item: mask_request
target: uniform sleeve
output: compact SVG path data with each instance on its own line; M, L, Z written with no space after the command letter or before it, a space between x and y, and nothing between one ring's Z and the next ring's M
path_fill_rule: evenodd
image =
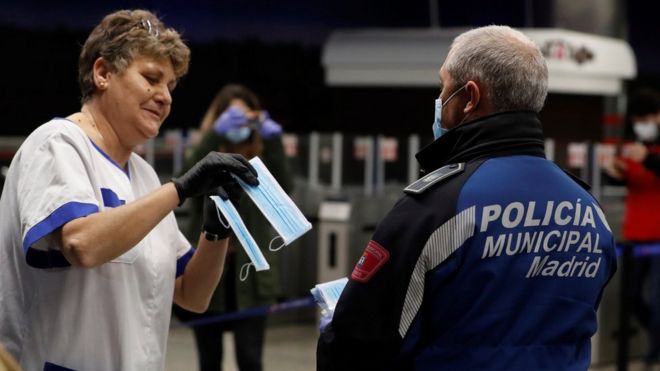
M195 250L190 244L188 244L186 239L186 245L185 249L182 244L177 251L176 278L183 274L188 263L194 254ZM179 232L180 237L185 241L185 236Z
M166 216L152 233L156 233L163 234L163 241L167 244L167 248L175 250L176 262L176 277L178 277L184 273L186 266L192 257L195 250L182 232L179 230L176 218L173 211Z
M317 367L318 371L358 369L376 370L397 369L403 366L404 338L408 338L408 333L414 333L416 326L414 320L411 327L402 332L400 324L404 321L404 304L417 260L432 230L433 221L414 211L422 209L417 205L411 205L409 201L400 203L383 219L354 269L337 305L332 321L321 333L317 348ZM414 342L405 341L407 346L414 346Z
M185 268L192 257L194 253L195 249L191 246L189 242L183 234L183 233L176 229L175 246L177 252L177 256L176 277L180 276L185 272Z
M47 136L34 145L28 145L22 153L23 157L18 182L18 198L23 246L27 263L31 266L39 268L64 267L70 265L62 255L58 241L49 237L52 232L70 221L99 211L98 201L90 179L91 165L87 147L77 138L61 133L55 133Z

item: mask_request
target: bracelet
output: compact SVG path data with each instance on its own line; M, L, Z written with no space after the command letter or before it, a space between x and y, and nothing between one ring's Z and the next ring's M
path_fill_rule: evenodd
M226 238L228 237L223 237L217 234L214 234L207 231L203 231L204 238L208 241L213 241L213 242L221 240Z

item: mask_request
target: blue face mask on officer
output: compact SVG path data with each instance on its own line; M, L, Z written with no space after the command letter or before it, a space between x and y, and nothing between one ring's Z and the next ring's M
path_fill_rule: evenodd
M441 98L435 99L435 114L433 126L432 126L434 137L436 140L446 133L449 130L442 126L441 117L442 119L442 113L443 103ZM464 85L458 89L453 93L449 96L444 104L446 104L459 92L468 85Z

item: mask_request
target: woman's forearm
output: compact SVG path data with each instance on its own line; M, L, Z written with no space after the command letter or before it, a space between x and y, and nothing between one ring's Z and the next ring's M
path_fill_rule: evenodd
M177 206L179 199L173 183L167 183L150 193L134 201L118 207L109 209L70 221L63 226L59 232L59 236L63 254L72 265L84 267L94 267L105 263L121 255L133 247L147 235L155 226Z

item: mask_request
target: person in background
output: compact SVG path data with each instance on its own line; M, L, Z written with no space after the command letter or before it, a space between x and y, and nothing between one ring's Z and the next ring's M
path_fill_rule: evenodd
M633 93L628 105L625 129L625 138L630 141L622 145L621 157L614 162L607 168L608 174L618 179L622 179L626 166L626 159L641 164L647 169L660 176L660 149L657 148L660 141L660 130L658 127L660 124L660 96L656 91L649 89L641 89Z
M202 140L192 151L186 161L187 166L193 164L206 152L212 150L227 151L240 154L247 158L259 156L276 179L287 193L292 190L292 182L284 154L281 135L281 126L274 122L262 108L256 95L244 85L230 84L222 88L211 103L200 126ZM241 267L250 262L248 256L235 238L230 238L225 276L213 295L208 311L201 316L176 307L173 312L184 321L217 316L224 313L233 312L275 303L281 292L278 265L278 254L271 252L268 247L276 233L253 202L248 199L234 203L245 223L270 265L270 270L250 273L245 281L240 280ZM254 315L229 322L211 323L193 327L197 347L200 371L221 370L223 355L223 333L229 331L233 332L238 366L241 371L263 370L262 359L266 320L266 315ZM199 233L198 214L203 205L200 199L190 199L191 221L187 235L192 238Z
M604 287L615 272L616 256L613 235L596 200L581 183L545 158L543 130L538 115L545 102L548 79L546 63L537 45L522 33L506 26L487 26L457 35L439 72L441 91L435 103L434 141L416 155L425 176L404 189L405 194L380 223L351 274L328 325L321 329L317 351L317 370L512 370L588 370L590 363L591 339L597 328L597 310Z
M605 170L608 175L626 185L627 189L622 235L624 240L636 244L660 244L660 127L660 95L653 90L643 89L633 93L629 101L626 117L626 137L629 141L622 146L621 155L605 166ZM660 256L635 258L633 269L633 278L628 297L634 304L634 312L640 323L648 332L648 349L645 361L647 369L651 369L653 365L658 362L660 354ZM647 281L649 301L645 299L644 291Z
M0 341L25 370L161 370L165 368L165 355L172 302L195 312L205 311L223 270L230 232L214 213L205 218L194 249L178 229L173 210L187 198L214 193L229 197L223 187L234 187L234 175L253 185L258 184L255 171L243 156L209 152L185 173L162 186L154 169L132 149L157 135L171 108L173 90L188 68L190 52L175 30L167 27L153 13L142 10L122 10L106 15L87 37L79 57L79 82L82 95L80 111L63 118L55 118L39 127L26 138L12 160L0 202Z

